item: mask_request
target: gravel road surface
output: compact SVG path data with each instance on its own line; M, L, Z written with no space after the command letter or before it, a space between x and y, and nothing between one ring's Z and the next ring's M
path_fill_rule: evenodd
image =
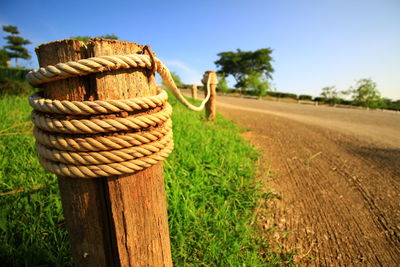
M263 151L263 166L265 170L272 170L272 177L265 171L266 191L271 189L282 197L270 203L273 214L261 222L269 227L274 226L277 230L274 239L283 246L282 250L296 252L296 262L306 265L330 266L347 265L367 265L400 266L400 113L368 110L361 110L276 102L223 96L218 96L218 112L250 130L244 135Z

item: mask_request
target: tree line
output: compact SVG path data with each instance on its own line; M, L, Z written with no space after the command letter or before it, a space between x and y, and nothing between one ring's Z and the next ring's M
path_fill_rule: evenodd
M343 91L337 90L335 86L329 86L322 88L321 96L314 98L308 95L302 95L298 96L294 94L278 92L273 92L271 80L274 69L272 65L273 60L272 55L273 50L270 48L264 48L253 51L244 51L240 49L218 53L219 59L214 62L218 70L219 82L217 90L224 92L238 91L242 94L247 94L259 96L273 95L277 97L287 97L302 100L314 100L333 105L338 104L348 104L372 108L387 108L400 110L400 100L394 101L390 99L381 97L376 84L370 79L362 79L358 80L355 86ZM15 59L15 66L19 66L18 59L30 59L31 57L25 46L32 43L21 36L17 27L12 25L7 25L2 27L4 32L7 34L4 38L7 42L0 51L0 66L9 68L11 59ZM233 89L229 88L226 79L230 74L236 82ZM75 36L71 39L76 39L86 43L92 37L88 36ZM101 38L118 40L119 38L114 34L106 34L97 37ZM179 86L184 85L176 73L171 73ZM8 69L5 73L14 77L13 73Z
M243 94L255 95L261 97L268 94L280 97L287 97L302 100L314 100L333 105L340 104L347 104L372 108L384 108L400 110L400 100L394 101L390 99L381 97L375 82L368 78L357 80L356 85L346 90L338 91L335 86L329 86L322 88L321 96L314 98L308 95L297 95L288 93L272 92L271 80L274 70L272 66L272 48L264 48L253 51L244 51L240 50L223 52L216 54L219 58L215 63L218 69L219 81L217 90L224 92L238 91ZM236 80L235 89L228 88L226 78L230 75Z
M320 99L324 102L332 105L341 104L348 104L370 108L383 108L396 110L400 110L400 100L395 101L388 98L381 97L380 93L377 88L377 84L373 80L369 78L365 78L357 81L355 85L346 90L339 91L335 86L327 86L322 89L321 95ZM346 100L346 98L350 98L350 100Z

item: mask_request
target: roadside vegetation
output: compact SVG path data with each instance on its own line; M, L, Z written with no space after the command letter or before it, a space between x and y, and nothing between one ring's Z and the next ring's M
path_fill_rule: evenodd
M274 99L278 101L282 100L319 102L317 103L335 106L333 105L338 105L357 106L374 109L384 109L400 111L400 100L394 100L381 97L376 85L371 79L361 79L357 81L355 86L351 87L348 90L338 91L335 86L329 86L322 88L320 96L316 97L309 95L302 94L298 95L297 94L275 91L271 91L271 83L266 84L259 80L253 80L256 86L245 88L229 88L227 85L226 78L219 76L219 83L217 86L217 91L226 94L237 94L259 98ZM192 85L182 83L181 88L190 89ZM204 90L202 86L198 86L198 90ZM257 90L253 88L260 88Z
M261 194L259 187L254 181L257 156L257 151L239 136L240 129L219 115L217 122L206 122L203 114L188 111L171 96L170 101L174 108L173 116L175 147L173 154L165 161L165 175L168 203L169 221L173 259L175 266L261 266L274 263L292 262L291 255L268 253L269 241L258 234L254 223L256 215L254 211L257 204L263 198L269 198L270 194ZM34 140L31 134L30 110L25 93L21 95L4 95L0 97L0 161L0 262L6 266L32 266L45 265L68 266L72 264L69 250L68 237L63 216L56 177L44 171L39 165L34 147Z
M165 174L172 253L174 266L260 266L292 262L292 255L269 252L269 242L264 235L259 234L256 225L257 207L273 194L262 194L260 187L255 181L255 174L258 152L240 136L241 129L219 115L217 122L207 122L203 114L189 111L171 97L170 102L175 109L173 114L175 150L165 162ZM23 46L31 42L19 36L18 28L10 25L2 27L9 35L5 37L9 42L0 52L0 155L0 237L0 262L6 266L72 266L67 230L66 231L56 176L45 171L39 164L35 150L30 117L31 110L26 99L35 89L25 82L24 77L29 70L18 66L18 59L31 58L28 52ZM104 38L119 39L115 34L100 36ZM85 36L72 37L84 41L91 37ZM178 84L182 84L178 75L172 73ZM11 67L10 59L15 59L15 67Z
M28 51L24 46L31 43L30 41L19 36L20 32L16 26L9 25L2 27L3 31L7 34L4 38L7 42L0 51L0 96L11 95L19 95L26 94L34 89L25 81L25 76L30 70L23 67L19 67L18 59L27 59L31 58L31 57ZM15 61L15 67L11 67L11 61L13 58Z
M24 46L32 43L28 40L18 35L20 34L18 27L11 25L6 26L5 24L2 28L7 35L3 38L7 41L6 44L0 52L0 66L10 67L10 60L15 58L15 67L19 67L18 59L30 59L31 57L28 51Z
M285 99L297 101L311 101L329 105L339 105L358 106L366 108L379 109L400 110L400 100L394 100L386 98L382 98L375 82L368 78L358 80L355 85L345 90L337 90L335 86L327 86L322 88L320 96L314 97L310 95L300 94L300 95L284 92L280 92L273 90L274 86L271 82L274 69L272 65L273 60L272 55L273 50L270 48L264 48L253 51L243 51L239 49L235 51L229 51L218 53L219 59L214 62L218 70L218 74L219 82L217 86L217 91L226 94L237 94L254 97L280 100ZM236 82L233 88L229 88L227 84L227 76L233 77ZM189 84L180 83L181 88L192 88ZM202 90L202 86L197 87Z
M384 109L400 110L400 100L395 101L387 98L382 98L377 88L377 84L369 78L365 78L357 81L355 85L351 87L347 90L337 90L335 86L328 86L323 88L321 93L321 97L316 100L318 100L328 104L334 105L339 104L358 106L375 109L379 108Z
M256 224L260 203L266 203L274 194L263 193L259 184L255 182L258 152L240 136L241 129L219 115L217 122L207 122L203 114L189 111L171 97L170 102L174 108L173 116L175 148L173 153L165 162L165 174L172 253L174 266L248 266L293 265L293 254L273 253L264 230L260 233ZM34 147L34 140L31 133L30 109L26 97L35 90L23 80L29 69L18 67L18 59L27 59L31 56L23 46L31 42L19 36L18 28L10 25L3 27L8 43L0 52L0 164L0 262L7 266L32 266L43 265L68 266L72 265L67 233L58 190L57 178L40 167ZM272 91L272 49L265 48L254 51L221 52L216 64L219 69L219 84L217 90L226 93L238 93L262 98L266 96L306 101L317 101L331 105L344 104L361 106L369 108L384 108L400 110L400 102L381 98L376 84L370 79L362 79L347 91L339 91L333 86L323 88L320 97ZM235 88L228 88L226 80L229 74L236 79ZM176 73L171 74L179 87L190 87L181 81ZM72 38L87 42L89 36L77 36ZM101 38L118 39L113 33ZM10 67L10 59L15 59L15 67Z

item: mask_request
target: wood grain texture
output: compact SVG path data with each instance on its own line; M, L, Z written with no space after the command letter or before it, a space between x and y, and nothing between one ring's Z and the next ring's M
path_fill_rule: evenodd
M163 163L161 162L156 165L135 174L110 178L106 180L110 215L112 219L116 245L118 252L119 261L122 266L172 266L170 247L165 190L164 186ZM154 74L149 69L137 68L138 69L110 71L111 75L103 73L93 75L91 83L96 90L99 99L103 100L132 98L142 96L158 94ZM99 56L116 54L121 55L142 52L143 47L129 42L95 39L88 42L89 56Z
M64 213L70 237L74 262L75 266L172 266L167 215L166 198L164 184L163 166L162 162L143 171L130 175L93 179L82 179L59 177L59 184ZM155 95L157 91L154 74L149 70L139 68L135 69L109 71L76 78L71 78L53 82L43 85L44 93L46 98L62 100L103 100L132 98L138 96ZM100 39L96 38L89 41L86 46L81 42L74 40L57 41L39 46L37 51L40 67L95 56L121 54L142 53L143 46L128 42Z
M197 100L197 86L198 85L194 84L193 83L191 91L192 93L192 98L195 100Z
M216 119L216 88L217 84L211 82L210 87L210 97L205 106L206 113L206 117L207 119L212 121ZM205 95L206 97L207 95L207 82L209 75L216 75L215 72L211 71L206 71L204 75L202 80L205 90L204 89Z

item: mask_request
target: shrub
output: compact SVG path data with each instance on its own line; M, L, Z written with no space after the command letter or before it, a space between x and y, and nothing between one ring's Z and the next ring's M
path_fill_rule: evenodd
M12 80L23 81L25 81L25 77L28 72L30 71L29 69L21 68L14 68L0 67L0 78Z
M311 95L299 95L298 99L301 100L308 100L312 101L312 99L313 99Z
M296 94L288 93L284 93L284 96L283 97L287 98L291 98L297 100L297 95Z
M192 84L188 84L182 83L181 84L179 88L184 89L191 89L192 88Z
M268 95L272 97L285 98L289 98L296 99L297 101L297 96L296 94L280 92L268 92Z
M297 100L297 96L296 94L288 93L279 93L279 96L277 97L284 98L291 98Z
M0 96L9 95L24 95L29 93L33 91L33 88L26 82L4 78L0 77Z
M352 101L350 100L344 100L346 99L339 98L338 103L344 105L351 105L352 103Z
M229 87L228 89L226 78L222 76L218 76L219 79L217 87L217 91L220 92L226 93L229 92Z
M384 103L384 107L385 109L394 110L400 111L400 100L393 100L385 98L383 99Z

